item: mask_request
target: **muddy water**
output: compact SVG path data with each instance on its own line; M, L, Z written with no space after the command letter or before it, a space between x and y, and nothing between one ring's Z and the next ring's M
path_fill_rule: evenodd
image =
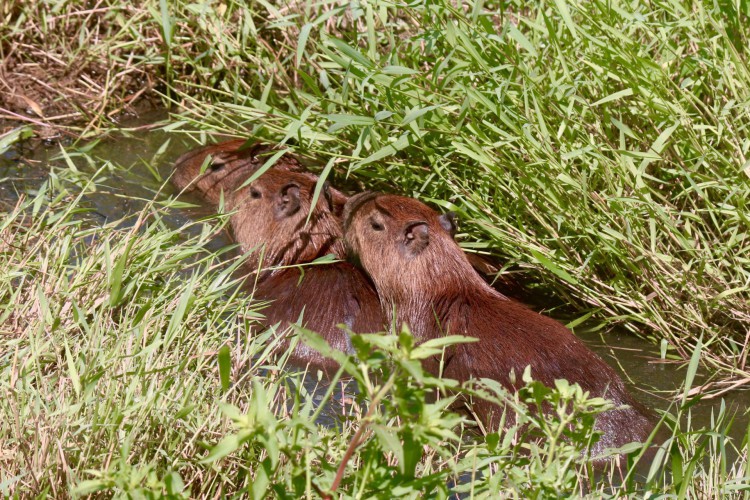
M658 346L626 332L611 331L604 335L597 333L578 333L579 337L595 352L614 368L627 384L633 395L647 407L656 411L664 410L674 413L681 399L683 386L688 367L683 363L661 361ZM734 416L733 423L728 434L733 440L735 446L740 447L750 424L750 390L736 390L714 397L707 397L691 407L691 429L696 431L711 426L712 419L718 415L722 402L725 406L727 416ZM691 387L696 387L707 382L706 374L699 371ZM681 426L682 431L687 428L687 422L683 419ZM728 457L735 457L733 450L728 450Z
M120 227L128 227L135 223L137 215L151 200L165 200L176 193L172 185L166 182L171 173L174 160L183 152L195 146L195 142L180 134L164 132L152 126L169 118L165 111L155 111L124 124L124 129L115 135L78 145L27 143L15 147L0 156L0 209L13 205L22 194L33 195L48 176L51 168L56 170L68 168L66 159L62 154L63 148L70 162L82 173L82 179L90 178L97 171L97 190L83 196L83 204L90 209L85 218L92 223L101 224L110 221L120 221ZM192 221L213 214L196 200L186 196L182 200L195 204L195 208L171 209L162 213L164 222L170 227L179 228ZM230 243L228 238L217 237L210 248L215 250ZM197 232L201 229L195 225L188 230Z
M125 216L135 214L152 199L164 199L175 194L170 185L164 186L164 180L169 177L174 160L181 154L196 145L180 134L151 129L140 129L122 133L79 147L87 150L87 155L93 162L76 153L76 147L65 147L73 162L82 172L92 173L104 165L110 165L105 170L101 189L86 196L85 201L92 209L92 224L121 219ZM675 391L680 388L685 376L685 366L660 361L657 346L626 333L582 334L577 332L587 345L605 359L629 384L634 396L648 407L657 410L669 410ZM15 204L22 193L32 194L48 176L51 164L57 168L66 168L65 160L60 158L61 146L38 146L32 149L22 145L0 155L0 212ZM750 406L750 391L735 391L722 396L730 414L736 415L731 434L735 439L735 444L739 446L749 421L747 411ZM692 408L692 428L709 427L713 413L717 413L722 398L702 401ZM186 223L211 213L204 208L174 209L164 218L166 223L174 227L181 227ZM125 125L134 128L168 118L165 114L155 113ZM303 384L318 401L326 391L311 376ZM229 243L229 239L218 237L214 243L216 249ZM122 221L123 226L133 224L135 217ZM342 392L337 390L336 401L342 396ZM323 420L332 423L330 414ZM330 410L340 414L340 408Z

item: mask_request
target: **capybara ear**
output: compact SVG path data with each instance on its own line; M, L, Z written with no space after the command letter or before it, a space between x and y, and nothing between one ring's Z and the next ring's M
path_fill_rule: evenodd
M456 220L457 218L455 212L450 211L440 216L439 219L440 224L451 236L451 237L455 236L457 228Z
M427 223L423 222L417 222L407 225L404 231L404 238L402 250L405 255L409 258L417 256L425 250L429 244L430 235Z
M275 217L278 219L294 215L300 208L300 188L298 184L294 183L289 183L284 186L278 194L276 198L274 207Z

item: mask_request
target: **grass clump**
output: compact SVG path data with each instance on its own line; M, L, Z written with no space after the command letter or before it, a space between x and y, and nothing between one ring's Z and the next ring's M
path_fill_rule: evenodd
M168 477L181 466L182 453L199 453L202 443L222 427L213 400L216 389L216 350L250 325L255 312L246 298L234 295L230 269L217 270L217 256L202 249L212 233L208 226L197 236L181 242L182 230L166 229L153 205L139 215L128 230L115 230L116 223L94 228L84 219L85 205L62 184L62 179L54 173L35 196L24 199L3 219L3 272L0 280L2 343L0 363L3 397L0 406L3 449L1 483L4 494L30 492L69 495L72 487L90 475L108 477L121 488L140 485L142 481ZM238 359L248 361L266 347L261 344L232 345ZM192 442L184 437L191 430Z

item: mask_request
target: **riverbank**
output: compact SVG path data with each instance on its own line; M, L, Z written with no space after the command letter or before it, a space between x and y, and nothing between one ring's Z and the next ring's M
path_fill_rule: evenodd
M227 299L218 263L184 283L180 259L200 255L207 242L199 238L172 247L178 233L160 226L164 208L179 202L158 194L167 172L154 167L152 188L136 197L151 208L138 213L151 232L132 232L110 218L96 226L79 226L77 211L93 208L78 198L81 191L102 189L126 164L89 154L88 141L120 133L122 119L154 106L170 106L171 116L160 127L175 137L142 162L163 166L177 141L204 142L208 133L257 138L289 146L316 166L332 163L331 178L415 196L459 213L462 246L490 255L531 294L560 305L548 314L578 318L568 322L575 330L627 330L650 340L665 361L698 365L709 375L690 394L712 396L747 385L748 277L746 230L749 89L747 13L699 2L576 7L557 1L486 13L481 6L458 10L446 2L397 8L385 3L275 6L151 1L138 8L100 2L82 9L70 2L17 4L0 8L0 48L3 58L2 145L30 134L54 144L55 166L44 189L18 193L15 204L6 208L4 268L13 270L3 283L3 342L4 428L4 492L109 490L166 492L177 476L192 496L241 490L266 473L269 487L317 495L330 483L350 441L361 413L336 437L292 417L283 403L272 407L277 442L292 446L269 462L264 450L274 440L254 427L240 451L208 466L200 462L219 440L244 428L231 408L220 414L223 357L218 354L237 327L209 311L232 311L251 318L258 306L244 298ZM571 449L553 459L527 460L514 443L480 442L470 454L451 434L447 416L435 424L443 441L416 440L433 451L420 455L418 477L433 477L436 493L453 478L483 470L477 490L505 487L521 496L548 491L575 493L591 488ZM725 421L707 429L692 429L685 420L689 399L675 398L686 405L680 430L659 457L673 472L656 465L644 488L706 495L738 489L744 482L745 442L727 464ZM373 491L379 477L391 487L417 480L403 476L405 427L396 406L379 421L388 429L357 450L342 489L350 493ZM232 379L251 382L228 401L249 412L247 401L263 396L276 402L287 375L271 378L253 359L263 350L261 339L230 355ZM284 436L304 426L332 455L308 454L309 447ZM556 480L542 487L539 467L548 461L558 463ZM75 242L100 242L85 258L69 250ZM151 259L166 261L155 282ZM159 392L169 378L181 387ZM461 461L473 455L479 469ZM311 464L309 476L298 463ZM101 414L90 411L101 400Z

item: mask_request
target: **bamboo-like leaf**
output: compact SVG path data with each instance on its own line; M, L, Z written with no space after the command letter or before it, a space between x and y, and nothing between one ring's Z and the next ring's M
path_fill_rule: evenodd
M231 372L231 351L228 345L224 345L219 350L217 358L219 369L221 386L223 391L226 391L230 388L231 382L230 376Z

